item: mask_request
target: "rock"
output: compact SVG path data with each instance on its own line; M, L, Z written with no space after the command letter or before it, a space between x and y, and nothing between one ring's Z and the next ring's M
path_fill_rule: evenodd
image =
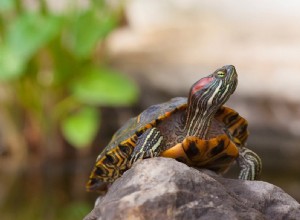
M300 204L278 187L266 182L258 181L246 181L235 179L229 179L219 176L212 172L207 170L198 170L169 158L158 157L150 159L143 160L137 163L120 178L114 182L105 196L99 198L94 210L84 220L128 219L229 219L295 219L300 218Z

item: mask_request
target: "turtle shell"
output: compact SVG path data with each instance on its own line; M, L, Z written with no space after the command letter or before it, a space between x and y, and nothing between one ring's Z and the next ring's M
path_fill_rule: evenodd
M116 132L107 146L97 158L95 166L90 176L90 180L87 184L87 190L92 191L97 190L102 191L105 186L101 182L108 182L112 182L128 169L128 165L127 167L129 157L132 153L137 139L144 131L154 126L159 122L170 116L172 113L182 109L186 109L187 105L187 98L183 97L176 97L167 102L150 106L139 115L130 119L118 130ZM100 183L99 178L101 179Z
M125 123L113 136L107 147L105 148L105 152L107 152L114 148L118 145L128 146L126 143L136 139L136 136L138 136L145 131L145 130L154 126L160 121L168 117L174 112L181 109L186 109L187 105L187 98L183 97L176 97L164 103L153 105L148 108L141 113L136 117L132 118Z
M187 97L176 97L167 102L151 106L136 117L130 119L115 133L107 146L98 157L94 168L90 176L90 180L87 184L87 190L92 191L104 191L107 183L112 182L120 176L128 169L128 160L133 151L138 137L145 131L150 128L155 126L160 122L171 116L174 112L185 110L187 107ZM195 141L204 141L203 146L213 145L212 143L218 144L222 141L232 145L230 147L236 149L233 153L232 159L238 156L236 145L244 144L248 136L247 126L247 122L244 118L240 117L238 113L232 109L222 106L217 112L214 119L222 123L223 123L221 128L215 128L225 130L225 134L212 141L202 140L200 139ZM190 148L189 144L178 146L167 150L162 156L178 158L176 149L186 148ZM229 162L225 162L226 167L227 167L232 160ZM187 164L194 165L193 161ZM216 150L212 146L212 152ZM213 162L211 167L215 166Z

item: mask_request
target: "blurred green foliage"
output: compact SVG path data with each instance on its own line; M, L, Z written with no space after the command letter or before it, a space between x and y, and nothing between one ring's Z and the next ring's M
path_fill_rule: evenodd
M22 1L18 0L0 0L0 84L8 98L0 104L15 115L11 116L21 120L25 113L25 118L39 127L42 136L47 136L49 132L58 128L62 133L65 139L75 147L84 147L89 145L95 136L100 124L99 106L110 106L127 105L133 103L137 97L137 87L123 75L110 69L106 63L108 58L105 54L105 39L112 31L120 25L121 10L110 7L102 0L89 1L89 6L85 8L72 6L60 13L51 11L43 0L39 1L39 10L27 10Z

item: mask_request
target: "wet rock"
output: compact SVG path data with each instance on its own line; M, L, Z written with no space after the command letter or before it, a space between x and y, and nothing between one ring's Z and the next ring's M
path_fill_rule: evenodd
M236 179L228 179L217 175L210 171L204 170L199 170L189 167L184 164L168 158L153 158L138 162L111 186L109 190L105 196L99 198L94 210L84 220L104 219L229 219L297 219L300 215L300 204L281 189L269 183L258 181L244 181Z

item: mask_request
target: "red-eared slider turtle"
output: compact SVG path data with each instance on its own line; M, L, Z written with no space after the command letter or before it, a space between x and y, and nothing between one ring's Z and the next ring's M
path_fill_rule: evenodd
M117 131L108 145L98 157L94 168L87 184L87 190L92 191L101 191L105 190L107 183L111 183L120 176L137 160L151 157L160 156L174 158L191 166L207 168L219 172L225 171L236 158L241 169L239 178L244 179L253 180L257 178L261 170L261 160L255 153L245 147L245 143L248 136L247 121L243 118L234 110L223 106L231 94L235 91L237 84L237 73L233 65L228 65L216 70L213 74L199 80L193 84L190 90L188 98L178 97L164 103L151 106L136 117L132 118Z

